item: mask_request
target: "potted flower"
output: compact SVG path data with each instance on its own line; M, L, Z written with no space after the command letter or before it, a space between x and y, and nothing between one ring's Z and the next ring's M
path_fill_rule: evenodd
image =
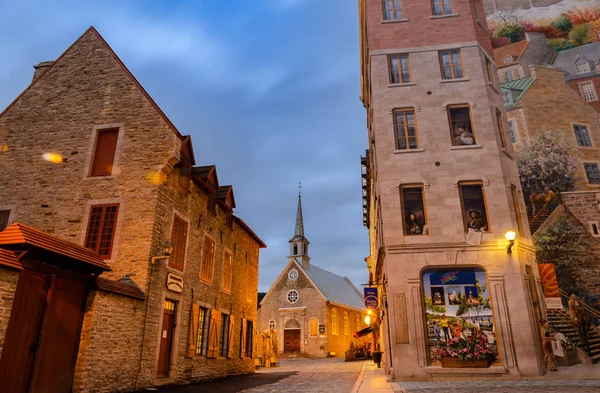
M490 344L486 335L472 335L466 338L459 337L455 337L449 340L445 344L441 344L437 351L437 356L441 361L443 367L459 368L468 367L488 367L496 360L496 354L494 346Z

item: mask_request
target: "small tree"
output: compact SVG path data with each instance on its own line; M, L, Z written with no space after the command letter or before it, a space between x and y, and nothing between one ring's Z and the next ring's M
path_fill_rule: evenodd
M570 20L568 16L564 14L562 14L554 20L551 24L551 26L565 33L568 33L571 29L573 25Z
M588 31L590 30L590 26L588 24L576 25L568 34L569 41L573 42L576 46L580 46L584 45L588 43Z
M445 307L440 305L434 305L430 296L425 296L425 309L437 314L445 314L447 311Z
M523 40L525 37L526 28L520 24L515 22L510 22L508 23L504 23L493 32L493 37L505 37L509 38L512 43L514 43Z
M528 195L534 192L542 192L545 187L550 187L553 191L558 192L569 191L573 189L574 183L574 175L578 169L579 161L579 154L575 150L571 142L555 136L549 132L541 132L535 137L528 140L516 155L520 179L525 194Z
M593 272L588 272L586 268L590 261L590 245L581 226L574 224L568 216L564 216L554 224L544 230L534 238L537 259L539 263L550 263L554 264L558 282L560 288L568 293L573 293L583 298L588 292L587 288L581 284L581 278L588 274L593 274Z

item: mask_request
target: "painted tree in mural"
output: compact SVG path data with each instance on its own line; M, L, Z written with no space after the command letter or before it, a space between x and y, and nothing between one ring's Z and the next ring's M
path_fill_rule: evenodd
M470 301L466 296L460 296L460 302L459 307L456 313L456 316L460 316L474 312L478 317L480 313L486 310L491 310L490 300L489 297L484 298L484 294L487 290L487 285L480 285L479 280L476 280L475 286L477 293L477 298L475 302Z
M536 249L536 256L539 263L550 263L554 264L558 282L559 288L570 294L573 293L584 299L589 292L587 288L581 284L582 282L581 278L585 275L594 273L585 268L589 266L590 252L589 254L590 243L586 238L584 229L574 221L576 220L569 216L565 216L554 224L543 230L534 238L534 242Z
M547 132L542 132L535 137L528 140L520 150L516 153L517 163L521 184L526 195L536 192L544 192L544 188L548 187L555 192L569 191L573 189L574 183L574 174L576 173L579 163L579 155L575 150L573 144L569 141L557 137Z
M434 313L439 314L443 314L447 312L446 307L439 305L434 305L430 296L425 296L425 304L426 310L428 310Z

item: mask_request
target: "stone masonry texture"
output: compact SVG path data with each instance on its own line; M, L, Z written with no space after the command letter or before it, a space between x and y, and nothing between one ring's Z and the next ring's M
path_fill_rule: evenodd
M11 312L18 279L18 271L16 270L0 267L0 354L1 354L4 342L5 334L8 324Z
M119 203L113 250L107 262L113 270L102 277L118 280L126 276L145 292L148 300L142 301L100 291L91 291L87 302L73 387L73 392L124 392L164 383L179 384L236 374L253 373L253 360L240 355L240 320L256 321L259 250L260 243L237 219L228 223L229 208L218 202L214 212L207 210L209 190L193 181L181 186L175 166L180 160L183 138L133 78L95 30L90 28L0 115L0 138L9 148L1 155L3 168L0 172L0 208L11 210L11 219L83 245L92 204ZM231 315L234 326L232 359L221 358L186 357L192 302ZM111 176L89 177L97 129L119 128L114 164ZM162 328L163 304L165 299L176 302L175 328L169 378L157 379L158 350ZM175 213L188 223L184 270L173 269L165 257L151 263L152 257L161 254L163 242L170 240ZM1 271L0 287L0 344L4 335L14 277ZM200 277L205 235L216 242L212 282L201 281ZM233 280L231 293L222 290L224 250L233 253ZM167 273L173 273L183 278L183 293L166 290ZM64 160L57 164L42 160L42 154L49 152L60 154Z

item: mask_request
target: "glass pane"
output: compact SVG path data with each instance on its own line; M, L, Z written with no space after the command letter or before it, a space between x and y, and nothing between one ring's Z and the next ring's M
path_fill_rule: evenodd
M386 11L385 14L385 19L387 20L391 20L393 19L392 14L393 16L392 11Z
M399 69L400 61L398 57L391 57L390 59L390 63L391 67L393 70L397 70Z
M390 0L385 0L384 2L384 6L386 11L392 9L392 1Z
M460 52L452 52L452 62L456 65L462 64L461 63Z
M449 0L447 0L445 5L444 8L444 14L451 14L452 12L452 8Z
M416 137L412 138L413 137L409 138L409 148L412 149L416 149L418 147L417 142L417 141Z
M461 78L463 77L462 68L460 65L456 65L458 66L454 66L454 77L457 78Z
M407 148L406 144L406 140L403 138L399 138L398 141L398 149L401 150L405 150Z
M417 235L426 233L425 227L426 221L424 213L423 192L422 188L406 188L402 189L402 200L405 217L405 225L404 229L405 235Z
M401 0L394 0L394 4L396 9L400 9L401 7Z
M396 9L395 12L395 19L402 19L402 13L401 9Z
M401 126L397 127L397 136L398 138L407 136L406 135L405 132L405 128L404 126Z
M392 75L391 73L392 81L390 82L395 83L400 83L399 75L399 71L397 70L392 70Z
M409 126L408 129L408 136L411 137L416 137L416 131L415 127L411 126Z
M402 126L405 124L405 120L404 113L402 112L400 112L396 114L396 123L398 126Z
M401 61L402 69L408 69L409 67L409 65L408 56L401 56L400 61Z
M451 67L449 66L444 66L443 69L443 78L446 79L452 79L452 74Z
M406 116L408 125L409 124L414 125L414 112L407 112Z
M402 73L402 81L403 83L407 83L410 82L410 75L408 71L409 70L403 70Z
M451 65L450 64L450 55L448 53L445 53L441 54L442 65L445 66Z
M437 5L435 5L434 8L434 15L442 15L442 10L441 6Z

